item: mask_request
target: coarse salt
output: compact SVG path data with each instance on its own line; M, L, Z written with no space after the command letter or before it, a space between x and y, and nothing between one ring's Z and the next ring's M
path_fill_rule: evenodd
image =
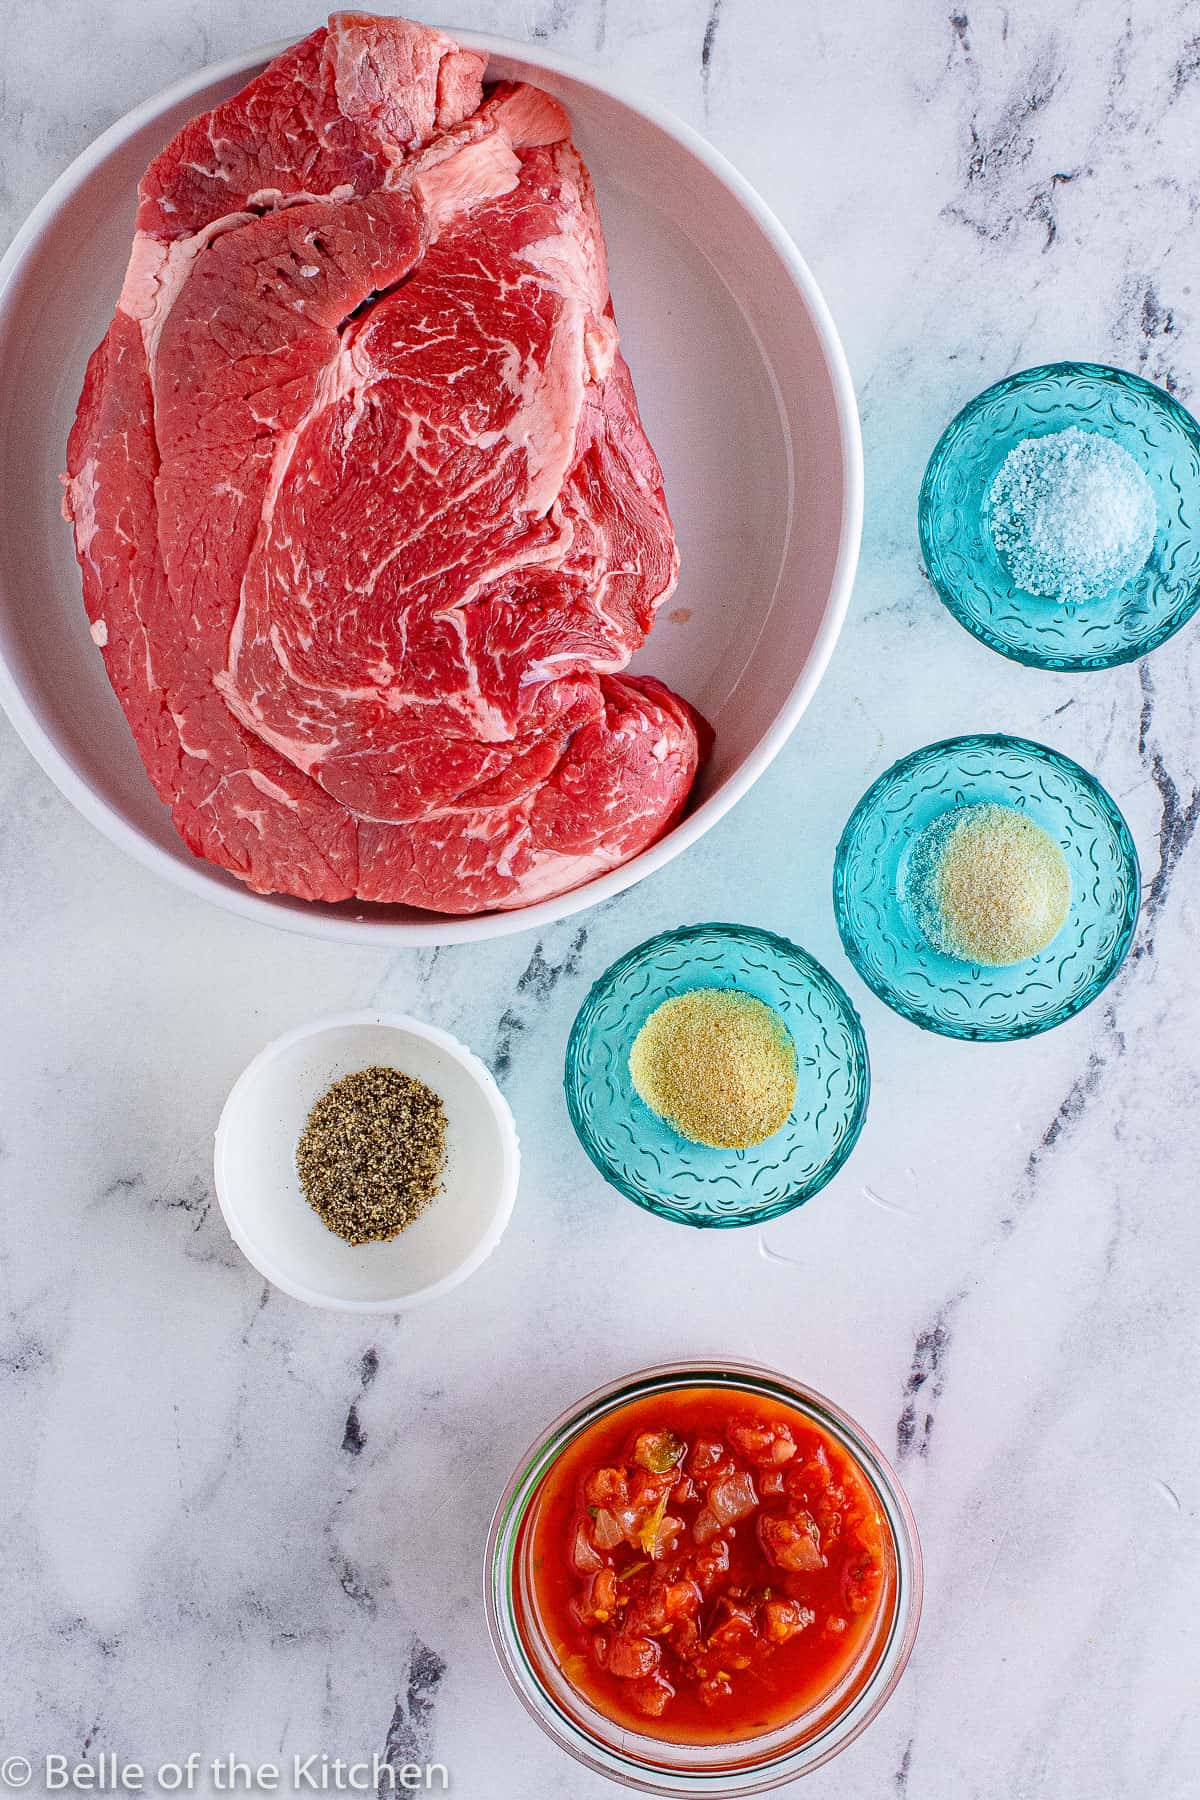
M1109 437L1073 426L1048 435L1025 438L1008 453L990 488L990 528L995 546L1008 567L1014 582L1029 594L1065 601L1097 598L1129 582L1144 566L1152 549L1157 526L1156 506L1148 478L1133 456Z

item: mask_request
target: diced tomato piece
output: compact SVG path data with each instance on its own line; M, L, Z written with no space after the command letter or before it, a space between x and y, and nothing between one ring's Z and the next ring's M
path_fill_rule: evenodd
M701 1592L696 1582L687 1577L674 1582L667 1588L663 1602L666 1619L672 1622L688 1617L694 1617L700 1607L702 1600Z
M763 1498L782 1496L785 1492L785 1476L783 1471L777 1468L763 1470L759 1477L759 1486Z
M791 1430L785 1422L767 1423L762 1421L733 1419L727 1425L727 1435L736 1450L758 1466L777 1466L789 1462L796 1454L796 1445Z
M715 1635L717 1629L732 1622L754 1629L754 1616L752 1610L744 1602L744 1590L740 1588L731 1588L726 1595L721 1596L715 1607L714 1630L711 1635Z
M656 1578L646 1590L640 1590L640 1584L633 1583L635 1590L622 1616L623 1628L632 1635L639 1636L659 1635L668 1625L661 1582Z
M855 1613L863 1611L873 1601L882 1577L882 1567L876 1559L867 1554L853 1560L847 1567L843 1576L843 1590L848 1608Z
M697 1514L692 1526L692 1535L695 1542L702 1546L708 1543L720 1533L720 1523L713 1512L707 1506Z
M753 1479L749 1472L742 1471L734 1475L723 1478L712 1485L708 1492L708 1508L722 1527L747 1516L757 1509L758 1501Z
M640 1506L655 1505L661 1497L670 1493L676 1479L676 1472L672 1470L664 1474L658 1474L638 1469L633 1471L630 1483L630 1504Z
M810 1499L810 1484L806 1465L798 1462L794 1462L783 1471L784 1488L787 1494L807 1506Z
M753 1612L724 1597L718 1604L718 1621L709 1632L708 1641L710 1650L726 1670L742 1670L750 1666L757 1637Z
M660 1718L676 1692L673 1686L660 1674L656 1673L632 1683L629 1690L630 1698L639 1711L650 1717Z
M844 1515L835 1507L828 1507L818 1500L815 1511L815 1517L819 1526L822 1543L827 1551L843 1537Z
M576 1603L579 1616L583 1624L605 1624L609 1622L616 1608L618 1596L616 1576L611 1569L603 1568L589 1576L583 1592Z
M671 1491L671 1503L676 1506L683 1506L694 1502L698 1496L695 1484L691 1477L684 1475Z
M660 1645L653 1638L633 1637L621 1633L614 1637L608 1647L607 1667L612 1674L623 1679L633 1680L648 1675L657 1667L661 1654Z
M694 1444L687 1463L687 1471L694 1476L698 1476L714 1469L722 1462L726 1455L725 1446L717 1440L699 1438Z
M633 1636L658 1636L668 1630L660 1599L656 1601L637 1594L622 1614L623 1628Z
M795 1521L804 1524L816 1538L820 1536L817 1522L812 1511L804 1502L793 1497L789 1497L785 1506L786 1516Z
M832 1472L824 1446L819 1443L813 1452L804 1461L803 1472L810 1491L830 1486L833 1479Z
M758 1523L759 1540L765 1554L775 1566L788 1571L805 1572L818 1570L824 1566L824 1560L813 1533L803 1519L779 1518L765 1514L760 1516Z
M691 1573L704 1593L716 1582L729 1572L729 1544L724 1538L717 1538L707 1545L692 1558Z
M628 1484L626 1474L622 1469L614 1467L603 1467L594 1471L587 1479L584 1490L586 1500L590 1505L608 1507L615 1510L628 1502Z
M701 1682L699 1690L700 1696L706 1705L711 1706L730 1697L733 1692L733 1685L728 1672L718 1671Z
M624 1623L629 1631L647 1636L675 1629L675 1625L685 1618L694 1618L700 1609L703 1596L695 1581L685 1575L673 1580L655 1570L645 1591L632 1599Z
M814 1622L815 1614L811 1609L801 1606L796 1600L771 1598L766 1601L763 1608L763 1633L769 1641L776 1644L784 1643Z

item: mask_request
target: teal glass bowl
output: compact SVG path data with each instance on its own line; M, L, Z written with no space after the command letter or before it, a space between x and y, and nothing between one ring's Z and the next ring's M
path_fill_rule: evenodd
M1188 411L1162 389L1129 372L1090 363L1063 362L1024 370L990 387L965 406L942 435L927 466L919 495L918 528L924 568L944 604L965 628L995 651L1030 666L1063 671L1097 670L1139 658L1160 645L1190 619L1200 603L1200 426ZM1157 510L1157 532L1149 560L1134 578L1097 599L1060 600L1035 596L1016 586L991 537L989 496L996 473L1011 449L1024 439L1074 427L1108 435L1130 453L1150 481Z
M689 926L655 936L628 952L599 977L578 1013L567 1045L564 1086L569 1115L583 1148L606 1181L636 1203L663 1218L699 1227L735 1227L757 1224L797 1207L824 1187L849 1156L865 1119L870 1082L866 1042L859 1017L843 989L811 955L782 937L746 925L713 923ZM784 1126L761 1144L745 1150L714 1149L685 1140L643 1103L634 1088L627 1065L634 1040L649 1015L668 997L705 987L731 988L762 1000L779 1014L795 1043L798 1073L797 1102Z
M897 762L872 785L851 814L836 852L833 889L835 914L846 953L868 986L890 1007L923 1028L956 1038L1001 1042L1031 1036L1062 1023L1093 1001L1118 971L1131 945L1141 899L1137 851L1120 810L1094 777L1067 757L1037 742L1001 735L979 735L936 742ZM1068 919L1046 949L1018 964L993 968L962 962L936 952L921 931L905 899L909 857L922 829L951 808L989 802L1020 808L1058 842L1067 858L1072 890Z

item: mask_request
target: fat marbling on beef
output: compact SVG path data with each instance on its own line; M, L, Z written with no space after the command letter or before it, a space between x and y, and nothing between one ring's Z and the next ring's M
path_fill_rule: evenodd
M441 32L400 20L342 13L274 61L234 98L190 122L151 165L140 186L136 237L114 320L90 362L69 445L66 495L92 631L151 778L188 845L261 892L410 904L452 913L521 906L569 889L643 850L678 818L696 773L702 725L689 706L655 680L623 673L676 580L677 556L658 463L644 433L614 323L593 188L560 104L529 84L483 85L484 59Z

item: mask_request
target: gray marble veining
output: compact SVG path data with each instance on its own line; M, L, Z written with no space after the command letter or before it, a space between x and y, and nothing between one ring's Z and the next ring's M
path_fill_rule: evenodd
M1111 1800L1200 1794L1195 1672L1200 1464L1196 1418L1200 1037L1197 1020L1200 629L1194 626L1144 664L1082 679L1027 672L988 654L939 608L918 568L915 487L936 433L969 394L1011 369L1067 353L1118 362L1195 398L1200 167L1200 16L1192 4L939 8L812 0L429 0L424 17L538 40L618 74L704 129L770 199L811 261L843 330L861 398L867 453L867 531L853 612L829 676L785 753L747 800L689 855L621 899L547 932L469 949L393 955L264 932L163 887L90 831L0 726L0 1106L3 1611L8 1627L0 1754L289 1757L295 1752L442 1760L463 1800L598 1800L610 1789L562 1761L509 1696L483 1634L477 1565L492 1504L517 1455L550 1414L600 1379L658 1357L724 1349L784 1364L838 1397L895 1453L919 1517L929 1566L925 1625L906 1682L870 1733L804 1789L817 1800ZM1134 955L1100 1003L1064 1028L1023 1046L971 1047L923 1036L886 1012L846 969L827 899L836 834L863 786L896 756L932 737L982 727L1028 732L1080 758L1120 800L1140 846L1147 892ZM526 1174L509 1236L470 1288L422 1314L363 1323L309 1312L265 1287L231 1245L210 1192L210 1133L228 1083L267 1037L319 1011L369 1003L417 1011L458 1032L491 1060L521 1120ZM689 1235L637 1212L601 1184L570 1137L557 1088L565 1032L594 973L653 928L747 913L809 945L850 987L871 1036L876 1091L860 1149L817 1202L756 1234ZM127 107L191 69L315 22L298 0L10 0L0 19L4 130L0 224L8 233L68 160Z

